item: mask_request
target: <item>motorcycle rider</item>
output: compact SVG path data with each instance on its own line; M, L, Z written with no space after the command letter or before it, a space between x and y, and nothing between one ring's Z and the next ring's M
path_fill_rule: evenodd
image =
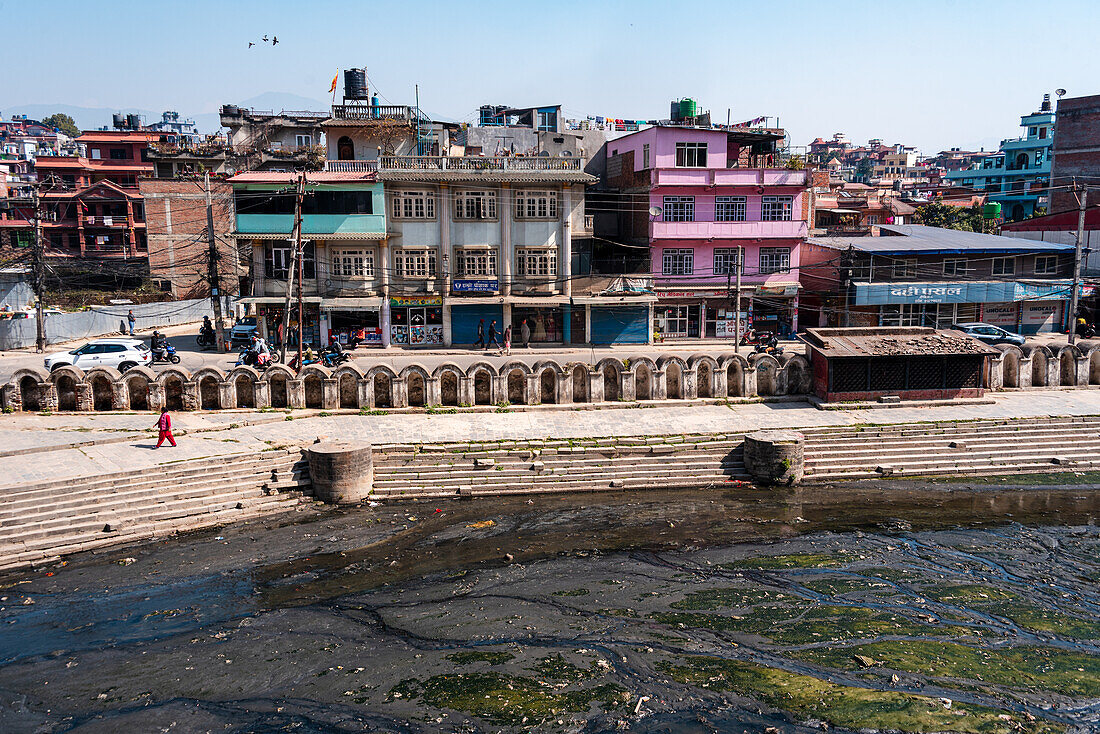
M205 345L213 345L215 342L215 334L210 317L204 315L203 322L199 332L200 338L200 344Z
M167 360L167 351L166 346L167 342L165 336L155 329L151 335L150 346L150 350L153 354L154 360Z

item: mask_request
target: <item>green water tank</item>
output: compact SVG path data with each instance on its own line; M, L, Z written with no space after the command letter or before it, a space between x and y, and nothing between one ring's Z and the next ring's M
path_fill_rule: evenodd
M683 98L680 102L680 114L681 118L694 118L697 114L697 109L696 100L689 98Z
M983 218L992 220L1000 218L1001 214L1001 204L997 202L992 202L984 205L983 210Z

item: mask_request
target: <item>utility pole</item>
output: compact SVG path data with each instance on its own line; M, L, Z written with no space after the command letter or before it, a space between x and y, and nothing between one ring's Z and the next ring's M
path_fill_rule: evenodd
M291 301L294 288L295 272L297 264L296 260L301 257L301 212L305 190L305 172L299 172L295 196L295 214L292 238L292 261L288 264L287 283L284 308L282 336L280 350L280 361L286 364L286 343L289 336L289 324ZM299 291L299 319L300 315L300 289ZM299 320L299 330L302 324ZM301 340L299 336L299 350Z
M32 198L34 218L34 228L33 239L34 243L33 256L33 278L37 304L36 309L37 334L36 339L36 351L40 353L44 352L46 341L44 306L44 260L41 231L40 195L39 186L35 185L32 190Z
M215 330L216 348L219 353L224 353L226 349L224 335L224 325L222 307L222 293L220 288L219 271L219 254L217 250L214 228L213 209L210 186L209 173L204 174L204 186L206 201L207 235L209 248L208 253L208 277L210 285L210 294L215 320Z
M735 319L735 352L739 351L741 345L742 333L741 323L742 303L741 299L742 289L742 277L744 248L739 245L737 249L736 272L736 294L735 298L736 302Z
M1072 346L1075 342L1076 336L1078 297L1080 285L1081 262L1083 247L1088 187L1084 185L1080 185L1074 180L1073 188L1077 197L1079 206L1073 272L1072 289L1071 294L1068 343Z

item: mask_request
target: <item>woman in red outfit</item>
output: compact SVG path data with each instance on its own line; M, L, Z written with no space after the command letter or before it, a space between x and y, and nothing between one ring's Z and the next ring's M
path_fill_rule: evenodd
M166 439L167 439L172 447L176 447L176 443L171 431L172 422L169 414L167 408L162 408L161 414L158 420L157 425L159 432L159 438L155 448L159 448Z

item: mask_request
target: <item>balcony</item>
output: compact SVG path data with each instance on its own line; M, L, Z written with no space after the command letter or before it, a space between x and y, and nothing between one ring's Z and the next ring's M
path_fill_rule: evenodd
M730 169L695 168L662 168L653 170L653 185L658 186L784 186L805 187L808 182L808 173L803 170L734 168Z
M807 236L808 232L807 222L800 220L790 221L756 221L722 222L707 221L679 222L654 221L651 226L652 238L657 239L730 239L753 238L801 238Z
M302 231L304 235L347 234L383 234L385 230L384 216L380 214L307 214L302 217ZM293 214L237 214L237 232L243 234L285 234L289 237L293 231Z
M492 157L427 156L383 156L380 161L378 170L393 171L402 170L451 171L568 171L583 172L584 160L580 158L554 158L537 156L527 157L498 156Z
M373 173L378 171L379 167L377 158L374 160L327 160L325 163L325 171L343 173Z
M417 119L416 109L410 106L392 105L333 105L331 111L331 118L335 120L362 121L378 121L382 120L413 121ZM420 119L427 119L424 115L420 115Z

